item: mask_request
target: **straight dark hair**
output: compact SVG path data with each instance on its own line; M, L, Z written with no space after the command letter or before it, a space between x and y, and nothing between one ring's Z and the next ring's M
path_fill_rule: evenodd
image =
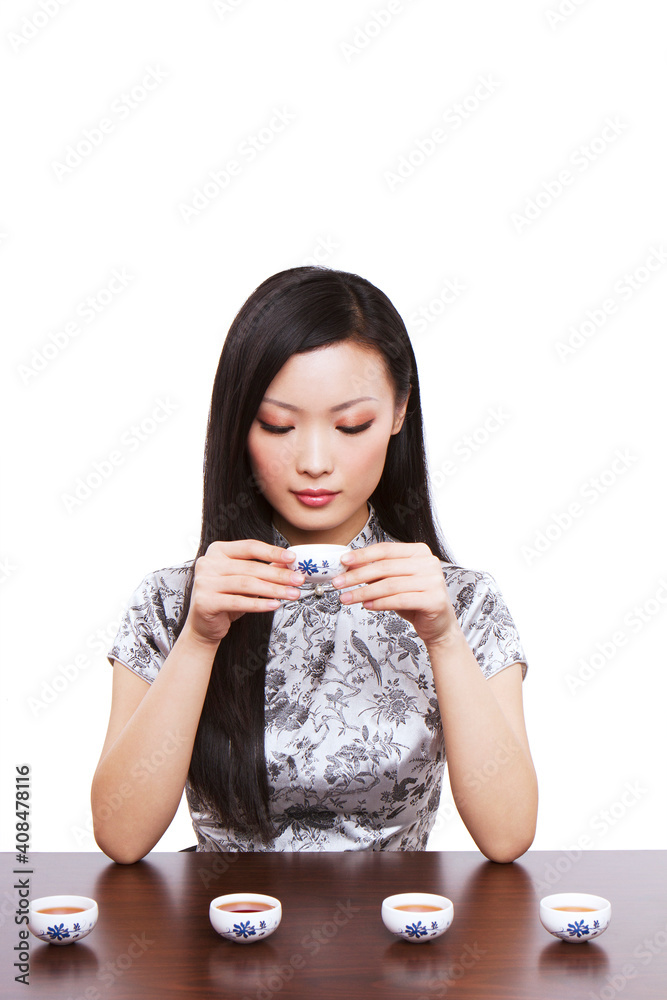
M383 357L398 407L411 393L401 432L390 437L382 476L370 500L385 531L399 542L425 542L442 561L453 562L434 515L427 466L416 360L403 320L386 295L369 281L355 274L321 267L302 266L281 271L259 285L238 312L225 339L213 387L205 448L202 529L196 559L204 555L212 542L254 538L273 544L272 511L252 473L247 448L248 434L269 384L292 356L348 340ZM273 612L247 613L235 620L218 646L193 748L188 779L194 794L215 813L223 826L249 833L266 842L274 835L268 807L270 790L264 751L265 670ZM175 632L180 635L189 611L194 572L194 561L186 581L183 611Z

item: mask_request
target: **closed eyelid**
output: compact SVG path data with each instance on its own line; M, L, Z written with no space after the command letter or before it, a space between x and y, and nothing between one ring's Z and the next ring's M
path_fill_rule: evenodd
M293 425L279 425L271 424L258 418L262 428L272 433L284 433L293 429ZM374 421L372 419L361 424L351 426L347 425L340 425L337 429L348 434L360 432L369 428Z

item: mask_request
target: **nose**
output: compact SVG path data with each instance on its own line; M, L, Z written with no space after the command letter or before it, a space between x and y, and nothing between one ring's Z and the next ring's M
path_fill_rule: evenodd
M329 473L333 470L333 458L330 440L326 432L313 429L299 436L296 455L296 469L299 474L304 474L316 477Z

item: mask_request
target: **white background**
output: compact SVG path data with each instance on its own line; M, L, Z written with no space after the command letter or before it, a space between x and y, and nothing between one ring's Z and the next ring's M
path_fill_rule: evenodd
M248 0L225 3L5 1L0 17L3 144L0 267L5 355L2 379L4 446L1 544L3 689L1 850L12 849L14 766L31 764L34 850L94 850L88 795L108 719L112 672L105 655L128 597L147 572L193 557L199 539L204 435L213 377L226 331L243 300L270 274L311 260L366 276L388 294L405 319L417 356L438 516L458 562L493 573L517 623L530 665L523 691L528 730L541 789L535 849L665 848L665 610L667 606L664 440L666 250L664 104L667 65L658 3L591 0L374 3ZM474 849L446 789L430 848ZM157 849L178 849L195 841L184 802ZM209 177L233 158L242 166L224 190ZM253 160L243 150L258 133L267 140ZM121 456L106 479L96 474L113 451ZM106 294L114 271L125 274L126 286ZM89 323L84 301L91 295L99 311ZM278 133L275 111L290 119Z

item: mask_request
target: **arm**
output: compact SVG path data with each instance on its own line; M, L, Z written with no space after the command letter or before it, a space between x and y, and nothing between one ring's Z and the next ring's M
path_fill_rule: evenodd
M473 839L488 859L499 862L512 862L529 848L535 836L538 795L536 776L530 753L523 715L520 663L513 664L486 680L460 629L443 641L428 646L442 721L452 793L458 810Z
M167 828L177 810L187 777L195 739L217 649L234 619L247 612L265 612L277 608L280 598L293 598L299 595L293 584L303 583L304 575L285 566L292 558L282 547L248 539L231 542L213 542L204 557L197 558L189 612L182 631L151 685L115 660L111 713L107 735L92 783L91 796L95 838L102 851L119 863L133 863L150 852Z
M95 838L101 850L119 863L133 863L149 852L167 829L178 807L185 784L200 716L217 646L203 643L189 632L187 624L151 686L116 660L114 667L112 706L108 731L92 784L91 797Z
M365 587L344 590L340 598L342 604L358 602L373 610L393 609L412 624L429 652L443 728L452 789L457 808L478 847L491 861L510 862L525 852L533 841L536 823L537 784L523 719L520 663L513 664L486 680L457 620L447 590L440 562L423 543L387 543L374 544L342 555L341 561L349 569L331 582L341 588Z

